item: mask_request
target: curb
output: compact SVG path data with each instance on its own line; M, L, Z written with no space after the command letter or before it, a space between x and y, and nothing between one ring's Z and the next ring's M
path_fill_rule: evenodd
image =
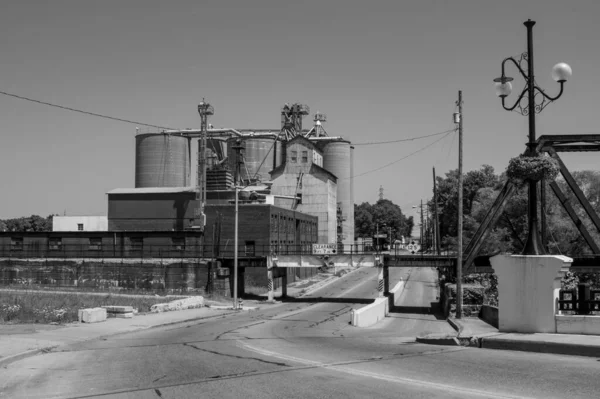
M456 331L457 331L459 338L461 335L462 331L459 325L455 323L455 321L451 318L447 318L447 321L450 326Z
M455 337L444 337L436 338L420 337L416 337L416 342L419 343L432 345L451 346L460 346L460 341Z
M545 341L519 341L500 338L485 338L480 338L481 348L487 349L506 350L529 352L545 353L565 355L593 357L600 357L600 347L594 346L589 346L577 344L549 342Z
M0 367L4 367L11 363L30 357L34 356L40 353L50 351L59 346L51 346L47 347L25 351L17 354L5 357L0 358Z
M209 309L220 310L230 310L234 311L233 306L221 305L217 305L213 306L208 306ZM237 310L242 311L255 311L260 309L260 307L256 306L258 307L242 307L241 309L237 309Z

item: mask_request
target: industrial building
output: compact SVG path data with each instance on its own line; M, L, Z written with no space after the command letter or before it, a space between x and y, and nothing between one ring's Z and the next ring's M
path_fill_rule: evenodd
M108 231L108 220L107 216L53 216L52 221L52 231Z
M281 129L215 129L207 124L207 116L215 112L210 104L202 102L198 107L201 118L201 129L137 133L135 137L135 179L133 188L120 188L108 191L107 217L55 217L52 233L0 232L0 267L5 285L24 277L31 282L61 279L63 285L80 284L87 279L98 285L108 281L119 286L201 289L228 278L228 274L218 274L211 260L219 260L217 264L232 269L236 244L241 276L266 284L266 274L261 268L267 255L311 253L312 244L337 244L340 252L354 244L353 147L348 140L328 135L322 124L326 119L324 114L316 113L312 129L302 129L302 118L310 112L306 105L294 104L281 107ZM286 272L291 281L314 270L288 268ZM35 272L28 269L32 257L40 261ZM236 213L239 221L236 236L234 220ZM90 275L86 277L78 274L81 267ZM68 272L62 269L69 262Z
M281 129L253 129L209 128L203 118L204 128L140 134L136 135L135 188L109 191L109 230L117 227L110 219L124 228L123 219L137 219L138 226L147 229L151 222L142 227L142 219L155 220L154 228L184 229L198 227L199 212L209 215L211 206L232 204L235 197L234 186L241 187L241 198L247 200L252 196L254 204L261 203L318 217L318 243L354 244L353 148L350 142L340 137L330 137L322 126L327 116L317 112L311 129L302 129L302 118L310 113L308 106L300 104L286 105L281 110ZM150 203L164 197L167 193L185 198L171 208L158 208L152 205L160 215L155 217L150 214L140 215L135 202L139 200L139 208L144 208ZM192 156L195 138L199 144L196 159ZM197 165L196 178L192 178L192 163ZM194 203L193 192L201 192L201 197L197 195ZM213 115L211 107L207 115ZM130 200L135 201L125 205Z

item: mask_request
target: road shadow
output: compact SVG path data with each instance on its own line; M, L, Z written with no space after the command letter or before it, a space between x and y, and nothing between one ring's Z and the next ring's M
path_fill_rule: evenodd
M368 304L373 303L375 299L371 298L352 298L344 297L340 298L328 297L295 297L291 296L281 297L281 294L277 294L274 298L275 300L283 302L312 303L341 303L364 304ZM244 300L248 300L265 301L268 297L265 295L260 295L244 293L244 294L241 298Z
M283 302L311 303L342 303L365 304L369 304L374 302L374 299L370 298L352 298L344 297L340 298L326 297L296 297L286 296L288 297L277 298Z
M429 306L399 306L390 304L390 313L407 314L429 314L434 315L437 320L446 320L441 309L439 302L431 302Z

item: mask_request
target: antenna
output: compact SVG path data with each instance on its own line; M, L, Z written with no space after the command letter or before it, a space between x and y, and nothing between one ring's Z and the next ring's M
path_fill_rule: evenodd
M380 186L379 191L379 200L383 200L384 198L384 190L383 186Z

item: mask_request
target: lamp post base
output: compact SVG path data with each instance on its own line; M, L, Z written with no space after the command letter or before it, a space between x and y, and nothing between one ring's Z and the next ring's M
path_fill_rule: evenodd
M546 251L542 242L540 234L538 228L537 223L531 223L530 226L529 233L523 250L522 255L545 255Z

